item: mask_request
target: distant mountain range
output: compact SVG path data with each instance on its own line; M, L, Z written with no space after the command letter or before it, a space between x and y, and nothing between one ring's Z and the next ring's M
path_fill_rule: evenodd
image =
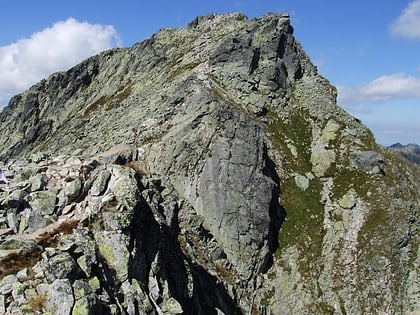
M415 163L415 164L420 165L420 146L416 144L412 144L404 145L397 143L392 145L389 148L396 151L409 160Z

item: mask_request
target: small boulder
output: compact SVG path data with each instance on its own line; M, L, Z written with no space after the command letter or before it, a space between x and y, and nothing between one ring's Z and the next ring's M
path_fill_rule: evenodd
M30 193L30 197L31 201L29 203L34 210L43 215L53 215L56 207L56 202L57 196L54 192L48 191L36 191L38 192L34 192Z
M52 314L70 315L72 313L72 309L74 304L74 300L73 291L70 281L67 279L56 279L49 287L47 294L48 298L46 304L46 311Z
M45 187L47 183L47 177L43 174L37 174L33 176L29 179L29 180L31 188L31 191L39 191L44 190Z
M384 156L380 153L373 151L363 151L359 152L355 152L351 154L350 158L353 165L365 172L377 174L380 173L384 173L384 167L385 161Z

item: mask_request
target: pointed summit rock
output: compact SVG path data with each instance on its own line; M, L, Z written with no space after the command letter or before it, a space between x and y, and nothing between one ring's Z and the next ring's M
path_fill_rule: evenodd
M420 170L397 154L376 144L372 133L356 119L345 112L336 102L337 91L317 70L296 39L288 15L271 13L251 20L239 13L199 16L184 28L160 30L150 38L129 48L109 50L92 57L65 72L53 74L12 99L0 114L0 166L12 183L0 185L0 310L10 313L115 314L329 314L415 313L420 310L419 250ZM66 292L65 300L58 292Z

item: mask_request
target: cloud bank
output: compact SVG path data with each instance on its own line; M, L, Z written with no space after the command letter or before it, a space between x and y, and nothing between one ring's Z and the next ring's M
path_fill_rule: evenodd
M21 39L14 43L7 46L0 46L0 108L4 107L7 103L9 98L15 94L21 92L43 78L54 72L66 70L90 56L102 51L116 46L120 46L121 42L117 32L113 26L106 25L90 24L86 22L80 22L73 18L70 18L64 21L59 21L52 26L41 31L33 34L28 38Z
M366 85L361 87L339 87L339 103L351 106L362 103L379 103L391 100L392 99L399 99L420 98L420 78L406 75L403 73L395 73L397 74L383 75L373 80Z
M413 39L420 40L420 0L412 0L402 12L400 16L391 24L390 30L392 34L398 37Z

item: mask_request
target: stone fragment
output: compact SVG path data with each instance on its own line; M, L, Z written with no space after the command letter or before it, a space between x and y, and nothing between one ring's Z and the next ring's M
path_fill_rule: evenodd
M365 172L374 173L376 174L384 172L384 168L385 158L381 153L373 151L361 151L352 153L350 157L353 164L357 167Z
M0 285L0 294L5 295L6 295L12 292L13 287L14 283L18 282L19 281L15 274L11 274L6 276L1 280Z
M101 256L105 261L115 272L116 277L119 282L122 282L126 280L128 275L128 267L129 263L130 255L127 248L128 244L128 240L126 236L122 234L117 232L107 231L95 231L95 239L98 247L98 251Z
M74 259L67 253L63 252L55 255L49 258L48 261L50 272L58 279L68 279L72 280L76 279L81 275L81 271L78 266Z
M358 197L357 192L352 188L343 196L339 200L339 204L342 208L346 209L350 209L354 207L356 205Z
M40 174L38 173L30 178L29 180L31 188L31 191L39 191L44 190L47 184L47 178L44 174Z
M296 145L295 147L292 143L289 142L288 141L287 146L289 149L292 155L295 159L299 156L298 155Z
M82 188L82 183L80 179L79 178L75 178L75 179L71 181L66 183L66 185L64 189L64 193L66 201L65 205L67 205L76 200L80 193Z
M104 169L101 169L96 177L96 178L92 185L90 192L92 196L98 196L102 195L105 191L107 187L109 179L110 179L111 175L108 170Z
M52 313L50 314L70 315L75 301L73 293L72 285L68 279L56 279L52 284L48 286L48 291L43 294L47 294L46 311Z
M26 230L29 225L29 221L31 217L31 215L32 209L28 208L27 208L21 212L20 215L19 230L19 234L21 234Z
M7 220L9 228L13 230L15 234L16 233L17 233L19 225L18 216L16 213L16 209L12 209L7 212Z
M8 207L18 209L18 210L22 210L25 205L25 197L28 195L26 191L19 189L12 191L8 197L7 198L7 203Z
M29 276L28 272L28 268L25 268L23 269L16 274L16 275L19 280L19 281L23 281L27 280L28 276Z
M297 187L304 191L309 187L309 180L306 176L300 175L299 174L295 176L295 182Z
M170 297L170 298L166 300L161 309L164 314L183 314L184 312L181 305L180 304L177 300L172 297Z
M55 211L57 195L53 192L49 191L36 191L38 192L34 192L30 193L30 196L31 200L29 203L33 209L42 215L52 215Z

